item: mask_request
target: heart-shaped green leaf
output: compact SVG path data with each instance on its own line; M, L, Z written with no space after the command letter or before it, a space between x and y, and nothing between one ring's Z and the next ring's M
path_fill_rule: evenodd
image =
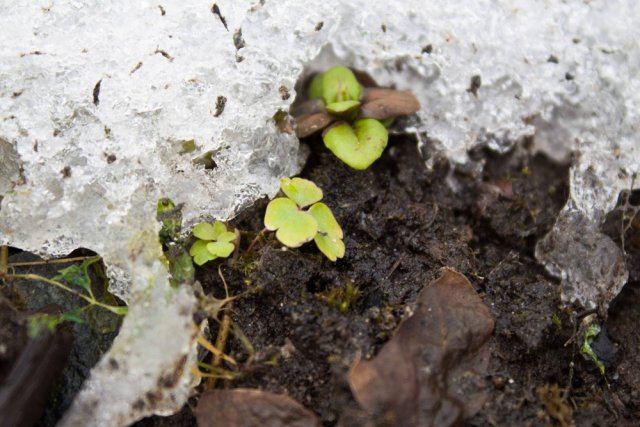
M317 222L318 226L318 232L334 238L341 239L343 238L343 232L329 207L323 203L315 203L308 211L310 215L312 215Z
M326 71L322 77L322 97L327 105L338 102L347 101L358 101L361 95L362 89L360 85L352 71L345 67L339 66L335 66Z
M323 196L322 190L311 181L301 178L294 178L292 179L285 177L281 179L281 187L284 193L300 207L303 208L321 200Z
M328 129L322 137L326 147L335 155L352 168L359 170L365 169L381 156L388 142L388 134L386 129L378 120L372 119L362 119L356 121L352 127L347 122L342 122Z
M234 241L235 239L236 241L236 235L234 232L228 231L223 231L215 240L219 242L229 243Z
M197 240L192 246L189 253L193 258L195 263L200 266L209 261L214 260L219 257L211 253L207 248L208 241L202 240Z
M343 258L345 251L345 247L344 242L340 239L333 239L327 236L322 235L318 234L314 239L316 245L321 252L330 260L334 262L339 258Z
M269 203L266 210L264 221L265 226L269 231L277 230L276 237L280 242L289 247L294 248L298 247L314 238L317 233L318 226L316 220L308 212L300 211L294 201L286 198L276 198Z
M217 257L228 257L233 251L235 247L232 243L220 241L213 242L207 243L206 248L211 254Z
M215 259L219 257L227 257L232 253L235 247L232 242L237 238L234 232L228 231L225 224L216 220L213 224L206 223L200 223L195 226L193 230L194 236L200 239L192 245L189 253L193 258L194 262L198 265L202 265L207 262Z
M217 240L219 236L223 233L227 232L227 229L223 222L215 221L213 225L205 222L196 225L193 230L193 235L198 238L204 240Z
M315 218L318 224L318 233L315 237L314 240L320 251L332 261L336 261L337 258L343 258L345 251L345 246L342 240L343 232L330 209L323 203L315 203L309 210L309 214Z
M348 100L349 101L344 101L332 103L327 105L326 109L329 113L343 117L355 115L360 106L360 102L356 101Z

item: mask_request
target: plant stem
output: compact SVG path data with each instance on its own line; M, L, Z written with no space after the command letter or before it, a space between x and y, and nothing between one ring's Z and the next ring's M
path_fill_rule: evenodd
M31 280L44 282L55 286L60 288L81 298L90 303L94 302L90 298L71 288L57 281L35 274L6 274L5 277L10 280L19 279Z
M0 274L7 274L8 272L8 257L9 251L8 246L4 245L3 245L1 246L0 247Z
M73 289L60 282L35 274L0 274L0 276L6 279L11 280L19 279L39 281L50 284L70 293L86 301L91 305L95 305L103 308L115 314L122 315L123 313L122 307L108 305L97 300L92 296L88 296Z
M228 337L231 323L231 319L227 311L225 311L222 320L220 324L219 331L216 340L215 346L220 352L217 354L212 353L212 361L211 363L214 368L218 368L223 360L222 355L224 355L224 351ZM211 389L215 388L218 377L210 377L207 381L206 388ZM232 303L228 303L228 308L231 309Z
M197 337L197 341L200 345L214 354L220 354L221 358L230 363L237 366L237 362L232 358L222 353L213 345L201 334L199 333Z
M250 244L246 251L246 252L250 252L259 239L262 237L264 232L268 231L266 227L259 232Z
M191 369L192 374L195 376L203 378L219 378L228 380L232 380L236 377L235 376L234 374L229 372L225 372L221 374L207 373L200 371L197 366L193 366ZM203 367L207 367L209 365L203 364L207 365ZM201 365L201 363L198 364Z
M62 264L74 262L78 261L82 261L97 257L94 255L92 256L87 256L57 259L36 261L28 262L17 262L8 264L9 267L15 267L32 266L54 264Z
M218 369L222 361L230 327L231 319L227 311L224 311L223 317L219 327L218 333L216 338L215 347L218 351L218 353L212 353L211 360L211 365L213 369ZM218 274L224 286L225 292L225 300L230 300L227 282L222 272L222 266L218 265ZM206 389L214 389L218 378L216 375L208 378L206 385ZM231 301L228 304L229 309L231 309ZM221 308L225 306L222 304Z

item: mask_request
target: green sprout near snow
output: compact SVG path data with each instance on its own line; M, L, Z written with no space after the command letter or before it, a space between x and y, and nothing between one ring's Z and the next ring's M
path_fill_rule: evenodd
M83 300L87 304L79 308L59 314L36 313L28 317L28 332L30 336L37 336L42 332L46 330L53 332L61 323L66 322L84 323L87 316L93 327L108 330L109 326L105 326L106 318L96 316L92 309L99 308L120 316L126 316L129 307L117 305L114 297L106 292L98 292L92 285L89 269L102 259L98 256L93 257L86 257L80 265L72 265L59 270L55 277L49 278L36 274L17 274L0 273L0 279L9 280L31 280L48 284L58 288Z
M367 168L381 156L387 144L388 136L386 129L378 120L372 119L361 119L356 121L353 125L345 122L341 122L327 130L323 137L325 145L339 158L351 167L358 170L362 170Z
M209 261L219 258L226 258L234 251L235 247L234 243L237 238L235 233L227 230L225 224L219 221L216 221L212 224L204 222L196 225L193 230L193 235L199 239L192 246L190 250L190 254L193 258L195 263L200 266Z
M362 88L352 71L345 67L340 66L336 66L331 68L324 73L317 75L312 82L310 89L310 98L322 98L328 110L330 109L336 111L336 114L340 114L352 108L360 105L359 100L362 92Z
M605 372L605 365L599 358L591 346L594 340L600 333L601 329L599 325L595 323L588 323L584 331L584 338L581 346L580 351L592 361L596 366L603 376Z
M326 204L320 202L323 196L322 190L309 180L298 178L281 178L281 189L287 197L276 198L269 203L266 210L264 221L265 227L271 231L276 231L276 238L284 245L291 248L297 248L310 241L314 240L319 250L333 262L344 256L345 248L343 241L343 232L330 209ZM307 211L303 209L310 206Z
M366 169L381 156L388 142L388 133L386 128L391 125L395 117L415 113L420 107L419 102L410 92L379 88L363 88L352 71L342 66L336 66L316 76L311 83L308 94L309 100L299 108L301 113L296 116L297 126L296 134L299 138L303 138L323 129L323 140L326 147L335 155L352 168L359 170Z

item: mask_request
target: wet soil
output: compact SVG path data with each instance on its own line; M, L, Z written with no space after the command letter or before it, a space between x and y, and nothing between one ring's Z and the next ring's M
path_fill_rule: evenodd
M578 309L561 307L558 281L548 275L533 257L536 241L549 230L568 196L568 165L558 165L542 156L531 156L523 146L501 157L481 150L472 154L478 166L453 171L445 161L436 160L429 171L413 140L392 140L383 157L366 171L353 171L325 150L320 140L310 141L311 155L301 176L312 180L324 190L324 202L330 207L345 232L346 256L332 264L311 244L285 251L270 232L249 251L245 250L261 228L267 200L261 200L229 224L243 231L242 250L231 259L211 262L196 271L205 292L224 298L225 290L217 269L222 272L231 295L239 295L229 311L236 331L230 336L226 352L238 362L234 380L217 380L217 389L254 388L289 395L314 412L324 426L358 426L373 425L356 403L346 378L355 358L370 359L387 343L401 321L409 316L417 293L447 266L465 275L489 308L496 325L489 343L492 359L486 376L487 402L465 425L476 426L549 425L634 425L640 414L640 338L636 327L640 309L640 277L635 273L611 306L605 326L616 351L615 359L602 376L593 363L581 356L575 336L583 313ZM196 394L178 414L170 417L152 417L139 421L136 426L195 426ZM638 228L629 228L626 243L629 269L636 273L640 258ZM357 288L357 298L347 298L348 289ZM212 321L212 342L217 332L216 323Z
M400 321L409 315L412 302L421 288L440 275L440 267L450 267L465 275L490 309L496 324L490 343L492 358L486 379L489 397L482 410L465 423L469 425L632 425L640 414L639 338L636 329L640 283L630 282L612 305L605 325L618 356L602 376L593 363L581 357L575 335L581 319L579 309L561 308L558 281L548 276L533 256L536 241L549 231L568 194L568 165L558 165L540 155L532 156L522 147L501 156L482 151L473 154L481 168L452 171L446 162L439 161L428 171L412 140L393 140L383 157L366 171L352 171L324 149L319 140L310 142L312 155L301 176L312 180L324 190L324 202L331 208L345 233L346 257L332 264L310 243L299 249L284 250L270 233L254 249L231 260L209 263L196 273L205 290L222 298L225 292L217 270L219 266L233 295L247 293L233 302L232 321L251 344L251 350L237 338L231 338L227 350L242 366L234 380L217 382L216 388L255 388L289 395L316 413L324 426L372 425L356 403L347 382L347 372L357 357L370 358L389 340ZM261 230L265 199L230 223L241 230ZM165 419L154 417L141 421L139 425L193 425L195 398L176 417ZM358 287L358 298L351 302L344 296L347 286ZM254 234L243 237L243 248L247 247Z

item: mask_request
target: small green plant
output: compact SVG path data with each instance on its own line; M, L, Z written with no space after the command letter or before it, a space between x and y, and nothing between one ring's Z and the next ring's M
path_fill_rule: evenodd
M605 373L605 366L602 360L598 356L592 347L593 342L600 333L601 329L600 325L596 322L596 318L593 314L589 316L585 317L581 323L578 335L582 337L582 343L580 347L580 351L584 356L592 361L602 375Z
M193 283L195 276L195 270L192 259L187 248L184 238L181 238L182 220L182 204L176 205L170 198L160 198L157 204L157 219L161 224L161 228L159 232L159 240L162 245L165 259L171 276L170 281L171 285L175 287L181 284L188 284Z
M193 235L199 239L191 246L190 254L196 264L200 266L209 261L219 258L227 258L234 250L237 237L235 233L227 230L225 224L219 221L216 221L212 224L204 222L196 225L193 230Z
M390 125L395 117L414 113L420 108L419 102L410 92L379 88L363 88L351 70L341 66L336 66L316 76L312 81L308 94L309 100L300 107L296 118L297 126L296 134L299 138L303 138L323 129L323 140L327 148L335 155L352 168L359 170L366 169L381 156L388 142L388 134L386 127Z
M120 316L126 315L129 307L117 305L114 297L106 292L102 292L102 295L97 294L92 285L89 273L89 268L100 260L99 256L94 257L85 257L80 265L75 264L61 269L55 277L49 278L36 274L12 274L4 273L0 274L0 278L8 280L31 280L49 284L84 300L87 304L80 308L57 314L38 313L28 317L28 332L30 336L36 336L47 330L53 332L59 324L68 321L79 323L84 323L87 316L90 322L101 319L106 322L105 318L96 317L92 309L100 308ZM105 326L94 323L95 328Z
M333 214L327 205L320 202L323 196L322 190L309 180L298 178L281 178L281 189L287 197L276 198L268 204L265 215L264 223L267 230L276 231L276 238L287 247L296 248L309 241L314 240L319 250L333 262L344 256L345 248L343 241L343 233ZM307 210L303 209L310 206Z

